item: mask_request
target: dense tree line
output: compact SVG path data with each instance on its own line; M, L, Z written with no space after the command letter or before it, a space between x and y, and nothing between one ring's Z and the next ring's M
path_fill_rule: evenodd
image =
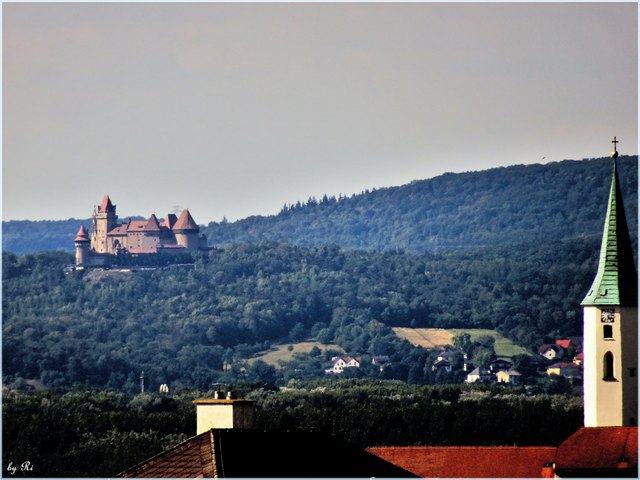
M265 239L287 242L305 246L317 246L331 243L352 249L379 250L399 249L409 252L438 252L538 240L563 239L592 234L601 230L611 177L611 159L556 162L542 165L519 165L476 172L443 175L432 179L415 181L407 185L376 190L349 197L310 199L305 203L286 205L278 215L267 217L256 216L235 222L210 223L205 232L210 241L218 245ZM618 168L630 229L635 232L637 228L637 156L618 158Z
M503 245L534 240L547 241L593 234L601 229L611 176L610 159L555 162L543 165L519 165L469 173L449 174L426 180L418 180L403 186L380 189L350 196L311 198L306 201L285 205L278 215L266 217L255 216L235 222L210 223L205 230L210 244L219 246L270 239L309 247L333 244L346 248L362 250L402 250L415 253L438 252L492 245ZM71 220L61 221L3 221L3 249L19 254L44 250L72 250L74 237L81 223L89 227L89 220ZM637 156L623 157L618 159L621 184L631 231L637 231Z
M581 310L579 304L595 275L599 238L589 237L563 242L540 243L435 255L346 251L334 246L308 248L268 242L238 245L197 257L192 267L166 267L152 271L129 272L92 270L65 274L61 267L72 260L69 254L51 252L21 256L3 254L3 335L4 381L11 383L37 378L50 387L82 383L134 392L142 369L153 386L166 382L175 386L206 388L213 382L240 379L277 383L320 376L329 365L330 358L308 355L285 372L261 364L247 365L246 359L274 344L313 338L325 344L336 343L350 355L389 355L394 367L374 375L417 383L437 383L430 369L432 352L412 347L392 334L392 326L496 329L519 344L533 349L549 338L581 334Z
M237 394L256 401L256 426L260 428L312 428L362 447L381 445L557 445L580 427L582 416L581 398L546 394L530 396L509 388L477 386L411 386L399 382L346 380L334 382L292 382L286 390L258 388L249 384L236 385ZM22 393L5 389L3 397L3 465L19 465L28 460L34 471L17 472L17 476L58 477L84 476L103 477L111 476L195 435L195 410L192 399L211 397L211 391L184 391L167 394L128 394L120 392L79 389L68 391L56 390L34 393Z

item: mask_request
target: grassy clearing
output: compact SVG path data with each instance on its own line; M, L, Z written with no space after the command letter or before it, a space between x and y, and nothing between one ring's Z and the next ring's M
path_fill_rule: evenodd
M250 364L258 360L262 360L268 364L279 367L281 361L290 361L295 353L309 353L316 345L321 351L330 350L335 350L339 352L344 353L343 349L336 345L331 344L327 345L314 341L303 342L273 346L270 350L263 354L249 359L248 362ZM292 350L288 350L290 345L294 347Z
M495 351L497 356L508 358L514 355L523 354L531 355L532 353L521 347L512 343L511 341L495 331L488 329L448 329L426 328L393 328L394 332L400 337L405 339L414 345L426 348L436 348L453 344L453 337L458 334L464 332L469 333L473 342L481 335L489 335L495 338Z
M411 328L397 327L392 329L396 335L407 340L414 345L430 349L452 344L454 334L452 330L432 328Z

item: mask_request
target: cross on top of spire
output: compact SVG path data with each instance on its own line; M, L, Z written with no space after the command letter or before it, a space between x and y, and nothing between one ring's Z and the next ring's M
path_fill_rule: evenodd
M612 152L611 151L611 156L612 158L616 158L618 157L617 144L620 141L618 141L616 136L614 136L614 138L611 143L615 144L614 145L614 148Z

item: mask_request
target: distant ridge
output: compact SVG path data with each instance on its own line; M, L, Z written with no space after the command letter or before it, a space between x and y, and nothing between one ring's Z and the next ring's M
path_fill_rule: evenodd
M519 165L458 174L449 173L427 180L417 180L403 186L384 188L338 200L325 197L319 200L311 199L306 203L284 208L278 215L267 217L252 217L232 223L210 223L206 230L207 237L217 245L264 240L284 241L308 247L326 244L335 244L347 249L382 250L400 250L417 253L446 251L487 246L566 239L583 236L600 236L603 223L611 171L609 158L576 161L568 160L541 165ZM634 238L637 228L637 156L625 156L617 159L625 207Z
M566 239L584 236L600 236L608 192L611 158L579 160L568 160L541 165L517 165L476 172L448 173L428 180L417 180L403 186L389 187L338 199L325 197L285 207L279 214L267 217L254 216L234 222L209 223L204 232L212 245L218 246L263 240L282 241L307 247L334 244L347 249L378 250L402 250L408 252L440 252L478 247ZM73 250L73 239L81 223L89 226L89 221L72 219L60 221L3 221L3 249L19 254L43 250ZM622 191L630 229L635 242L637 235L637 156L622 156L617 159Z

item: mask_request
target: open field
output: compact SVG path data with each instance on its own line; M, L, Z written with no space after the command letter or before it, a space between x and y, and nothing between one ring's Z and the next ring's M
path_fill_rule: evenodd
M396 335L407 340L414 345L430 349L453 344L454 331L445 329L433 328L411 328L397 327L392 329Z
M405 339L414 345L421 346L425 348L436 348L453 344L453 337L458 334L464 332L469 333L473 342L481 335L489 335L495 338L495 352L498 357L510 357L514 355L521 354L531 355L532 353L521 347L512 343L511 341L494 330L484 329L449 329L427 328L393 328L394 332L400 337Z
M307 353L311 351L314 346L316 346L324 352L326 350L335 350L343 353L343 350L339 346L331 344L327 345L314 341L303 342L273 346L272 349L262 355L256 356L248 360L249 365L257 360L261 360L276 367L280 366L280 361L287 361L292 359L294 353ZM293 345L293 350L289 350L289 345Z

